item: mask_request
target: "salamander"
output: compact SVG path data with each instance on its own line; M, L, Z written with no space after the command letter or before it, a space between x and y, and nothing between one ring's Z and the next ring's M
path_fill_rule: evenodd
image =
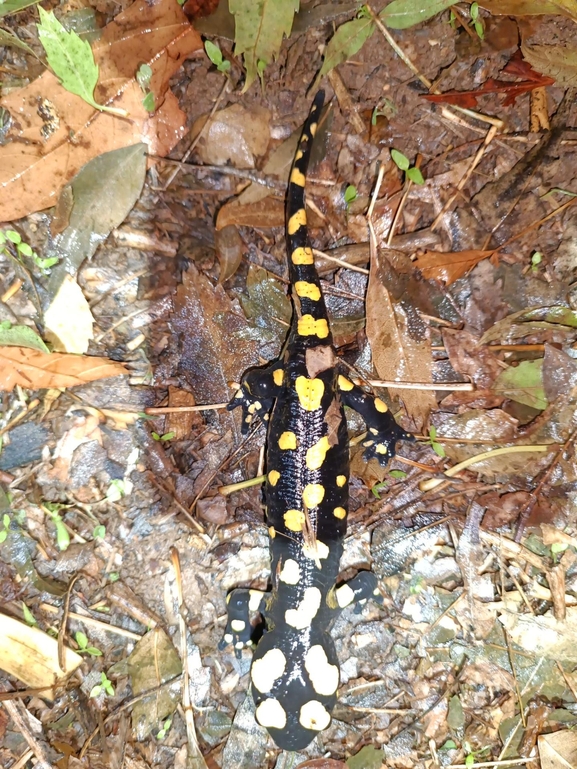
M241 407L243 433L258 418L268 422L265 501L271 560L271 593L235 588L227 597L228 621L220 648L232 643L237 653L251 643L254 630L249 621L250 613L260 613L267 623L255 651L250 673L256 720L266 728L280 749L301 750L330 724L339 684L339 665L330 628L341 609L355 602L381 598L375 575L363 570L349 582L336 587L347 522L349 496L349 443L344 405L359 411L368 426L364 457L376 457L384 466L394 454L397 440L412 438L394 420L383 400L366 392L339 371L326 307L309 240L305 207L305 181L313 141L324 100L324 91L317 92L299 142L290 175L286 205L286 231L289 273L294 318L280 360L246 372L228 409Z

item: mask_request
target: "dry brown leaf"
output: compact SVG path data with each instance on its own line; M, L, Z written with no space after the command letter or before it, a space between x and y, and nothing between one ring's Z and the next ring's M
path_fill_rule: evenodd
M577 0L480 0L479 5L494 14L517 16L526 15L560 14L574 18L577 14Z
M394 303L385 285L384 278L386 264L381 267L380 262L387 259L384 254L379 254L371 263L366 303L366 322L367 336L370 341L374 365L379 376L384 379L411 382L432 382L430 341L426 335L426 330L416 311L411 306L404 306L402 302ZM388 389L393 397L400 397L417 430L422 430L428 418L430 412L436 405L435 396L429 391Z
M419 254L414 263L420 270L425 278L442 281L448 286L463 276L479 262L491 256L492 251L476 250L444 253L432 251L425 251Z
M544 45L528 46L523 44L521 48L524 57L534 69L556 81L559 86L574 87L577 83L577 50L566 46Z
M190 25L180 7L171 0L138 0L104 28L102 36L92 49L101 71L94 98L101 104L126 110L130 116L125 119L97 111L79 97L66 91L52 73L48 71L28 85L5 96L0 103L11 115L12 121L6 142L0 148L0 220L10 221L53 205L65 184L92 158L109 151L145 141L151 155L165 156L185 133L186 117L179 107L176 97L168 89L169 79L192 52L202 48L200 36ZM157 110L152 116L142 107L143 92L134 78L139 66L146 61L153 71L150 87L155 96ZM39 113L39 106L47 102L56 117L52 134Z
M285 205L283 200L271 197L256 202L240 206L236 200L222 206L217 216L216 229L220 230L229 225L244 226L260 228L283 227L285 217Z
M127 371L123 364L103 358L60 353L47 353L28 348L16 347L0 347L0 391L11 391L17 385L30 389L53 388L65 388L80 385L90 381L126 374Z
M541 769L573 769L577 764L577 733L570 730L565 730L547 734L543 734L538 737L538 745L541 764Z

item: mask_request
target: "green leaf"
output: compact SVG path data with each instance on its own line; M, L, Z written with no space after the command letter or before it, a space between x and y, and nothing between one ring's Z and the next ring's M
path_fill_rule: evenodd
M0 531L0 544L2 544L7 538L8 534L7 529L6 531L5 529Z
M349 769L379 769L383 764L383 752L372 745L366 745L355 755L350 757L346 762Z
M374 485L371 489L371 491L375 498L380 500L381 499L380 492L385 489L387 485L387 481L385 480Z
M424 184L424 179L421 172L419 168L415 167L410 167L406 172L407 177L414 183L420 185Z
M70 545L70 536L68 530L59 516L54 516L53 521L56 529L56 533L57 545L59 550L63 551L67 550Z
M146 111L152 113L156 110L155 103L155 98L153 92L148 92L142 101L142 104Z
M398 168L403 171L407 171L410 166L410 162L408 158L401 152L395 149L390 149L391 158Z
M352 185L348 185L345 190L344 197L345 202L347 206L357 198L357 190L356 186Z
M49 350L43 341L33 329L27 326L21 325L5 328L0 328L0 346L15 346L36 349L43 352L49 352Z
M474 754L470 753L466 757L464 762L466 767L468 767L472 766L475 762L475 758Z
M442 445L435 441L431 441L431 447L433 450L439 457L444 458L446 455L445 451Z
M494 391L510 399L539 410L544 410L548 404L543 387L542 374L543 359L524 361L517 366L508 368L499 374L492 387Z
M22 606L23 616L26 623L30 626L35 626L38 624L36 619L30 610L24 602L22 602Z
M17 231L11 230L6 230L5 233L6 238L11 242L16 245L20 244L21 242L21 236Z
M473 2L470 7L470 16L473 21L476 21L479 17L479 6L477 2Z
M161 436L161 441L167 441L171 440L175 437L176 433L173 431L166 433Z
M399 470L391 470L389 473L390 476L396 479L403 479L407 477L407 473L403 471Z
M326 74L339 64L345 61L357 53L374 31L375 27L373 20L370 18L359 18L341 25L329 42L325 50L324 60L315 85Z
M92 688L92 689L89 694L89 698L97 698L101 693L103 688L101 685L97 685Z
M429 19L451 6L455 4L454 0L394 0L378 15L390 29L404 29Z
M136 75L136 79L139 85L143 90L147 90L150 84L151 79L153 74L153 70L148 64L144 63L138 68Z
M46 53L47 61L65 89L81 98L96 109L118 114L122 111L100 105L94 101L94 90L98 80L99 71L89 43L83 40L73 31L67 32L52 11L48 13L39 5L40 24L38 26L39 39Z
M75 639L80 649L81 650L85 650L88 645L88 638L83 632L79 631L75 633Z
M17 48L35 56L36 55L32 49L28 45L15 35L12 31L4 29L0 29L0 46L7 46ZM5 4L0 1L0 18L2 15L2 9Z
M2 518L3 526L6 528L4 529L8 529L10 524L10 519L9 515L5 513Z
M551 551L553 555L557 555L559 553L563 552L568 548L568 544L564 543L552 543L551 546Z
M259 73L259 62L263 62L265 66L277 56L284 36L290 36L295 13L299 10L300 0L229 0L229 9L235 18L235 55L243 54L246 71L246 79L243 92L247 92Z
M0 3L0 18L20 11L35 4L40 0L5 0Z
M96 539L104 539L106 535L106 527L103 525L99 525L97 526L96 526L93 532L93 537Z
M441 750L448 750L455 749L458 747L457 746L454 740L450 739L449 739L438 749Z
M208 57L213 64L218 67L223 61L223 57L220 48L209 40L205 40L204 47Z

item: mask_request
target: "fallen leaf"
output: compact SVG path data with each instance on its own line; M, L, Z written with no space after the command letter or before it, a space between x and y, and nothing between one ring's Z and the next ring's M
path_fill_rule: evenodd
M515 16L526 15L560 14L574 18L577 17L577 0L480 0L479 5L493 14L508 15Z
M494 383L492 389L498 393L512 400L542 411L547 407L547 401L543 387L542 371L543 359L528 361L523 361L514 367L510 367L500 373Z
M10 346L25 347L40 350L48 353L49 349L34 329L28 326L20 325L13 326L9 321L0 322L0 346Z
M79 285L71 275L66 275L57 293L44 315L44 324L46 331L46 339L52 343L54 351L82 354L87 352L89 343L93 338L93 326L94 320L87 301Z
M577 50L566 46L544 45L528 46L523 44L521 48L524 57L535 70L553 79L559 86L572 87L577 84Z
M491 256L492 251L476 250L444 253L426 250L418 255L414 263L426 279L433 279L443 281L448 286L463 276L479 262Z
M262 156L267 151L270 134L270 111L255 104L250 110L239 104L234 104L215 114L197 146L196 153L203 163L215 165L231 165L236 168L255 168L255 156ZM194 123L192 135L198 134L208 119L205 114Z
M11 391L17 384L28 389L53 388L65 388L80 385L90 381L126 374L127 371L123 364L104 358L85 356L79 356L63 353L48 353L23 347L0 347L0 391Z
M378 15L390 29L404 29L425 21L431 18L454 4L453 0L394 0Z
M479 89L467 91L447 91L441 94L423 94L423 98L435 103L445 103L466 108L476 108L478 97L493 93L504 93L506 97L503 102L503 106L508 106L514 104L517 97L524 93L529 92L537 88L552 84L555 82L551 77L542 76L541 81L533 80L528 80L515 83L492 78L488 78Z
M267 197L266 199L244 205L234 201L224 204L219 210L216 221L216 229L221 230L225 227L232 225L260 228L283 227L285 219L285 201L278 198Z
M371 260L369 282L366 300L366 324L367 336L370 343L374 365L379 377L386 379L394 378L400 381L432 382L430 341L427 337L425 327L415 310L401 301L393 302L391 295L387 289L382 274L386 268L386 256L380 253L375 260ZM430 412L437 405L432 391L423 391L389 388L390 396L402 399L408 414L414 423L416 429L420 430L424 427Z
M485 346L481 344L477 337L466 331L459 331L451 329L442 329L443 342L449 356L449 361L456 372L469 376L479 389L490 389L492 384L502 369L500 363L491 351Z
M201 38L190 25L178 4L165 0L149 3L144 0L137 0L103 29L101 38L93 47L95 60L101 70L95 96L99 103L127 110L130 118L124 119L97 111L79 97L66 91L50 71L23 88L13 91L0 100L0 105L10 113L10 127L4 144L0 148L0 220L10 221L52 205L62 188L88 160L105 152L142 141L147 144L149 154L165 156L186 132L186 117L179 107L176 97L168 89L169 79L191 53L202 48ZM150 88L159 107L152 117L142 105L143 94L134 76L142 62L147 62L153 70ZM49 101L51 118L48 123L38 109L45 101Z
M92 441L96 441L102 446L102 434L100 428L101 414L82 414L75 417L73 426L66 431L59 440L52 456L53 466L48 474L50 478L65 482L70 476L70 467L74 452L79 446Z
M541 767L541 769L573 769L577 764L577 733L572 730L564 730L553 733L538 735L538 745Z
M358 52L375 30L375 24L371 18L359 18L342 24L331 39L326 47L323 64L315 82L315 87L323 76L339 64L346 61Z
M556 661L573 663L577 662L577 607L568 607L565 621L556 620L550 611L543 615L536 616L527 614L504 613L499 616L499 620L509 632L513 641L517 644L527 653L545 657Z

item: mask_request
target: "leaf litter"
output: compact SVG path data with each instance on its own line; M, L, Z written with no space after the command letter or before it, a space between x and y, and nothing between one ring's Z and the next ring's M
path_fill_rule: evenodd
M443 56L466 31L452 30L441 5L396 0L385 7L402 46L429 77L442 73L441 91L472 90L517 134L499 133L451 205L447 204L483 141L486 126L425 103L401 58L384 46L375 28L358 49L335 60L334 120L326 158L308 182L312 241L331 255L330 246L356 238L367 263L365 209L380 162L395 181L376 202L378 238L384 246L395 213L405 255L382 248L372 264L364 318L358 307L367 278L324 256L322 274L341 358L364 380L387 379L389 401L402 421L425 436L379 476L355 460L350 527L342 568L350 571L372 560L386 593L387 611L368 605L359 617L345 611L333 630L343 667L343 695L333 725L299 761L301 765L393 766L468 765L503 759L569 760L574 719L573 670L576 524L571 501L575 479L575 307L561 244L571 249L570 218L564 236L555 217L535 225L533 200L547 212L564 199L555 190L573 189L571 144L555 144L561 160L531 151L535 137L527 133L528 95L507 106L484 86L503 69L500 52L474 54L484 65L474 84ZM218 106L229 115L227 150L241 149L244 163L273 179L278 200L238 198L247 177L189 168L160 196L165 166L158 162L145 183L141 136L127 144L135 168L114 154L71 183L51 236L40 218L19 224L23 240L41 253L57 253L61 263L47 276L23 256L32 280L16 288L17 263L10 261L2 288L17 328L36 326L47 341L44 311L68 273L88 298L96 334L66 328L66 302L60 307L60 327L71 332L65 346L81 344L101 358L45 352L28 333L29 350L7 343L1 354L23 356L9 366L14 395L7 396L6 441L18 441L18 420L42 419L54 436L34 460L35 492L25 486L27 469L13 465L15 497L0 527L0 589L6 592L15 575L44 632L55 619L30 588L55 590L42 575L47 561L61 590L77 572L83 574L73 591L69 644L80 629L101 652L102 670L86 658L82 697L109 675L109 689L97 702L115 717L133 694L156 690L133 707L133 734L145 741L147 760L121 728L108 739L144 765L185 761L184 740L198 740L208 766L286 766L289 758L273 755L245 697L249 657L216 653L227 585L267 586L267 545L259 492L255 486L222 498L216 487L259 475L258 442L241 443L233 417L218 410L245 368L278 355L288 320L282 226L282 182L286 180L288 151L270 162L307 114L304 91L322 65L318 39L331 42L330 24L286 40L288 8L268 42L266 70L250 51L247 69L266 83L266 100L254 85L241 97L240 64L233 59L229 74L238 88ZM176 710L179 682L157 692L180 669L169 635L149 632L151 611L166 616L171 637L177 620L167 598L173 580L166 568L170 545L180 550L191 644L184 655L191 677L197 738ZM187 68L188 90L176 88L190 125L210 114L225 81L207 59ZM537 18L522 29L524 49L561 48L562 18L554 29ZM412 162L422 152L425 189L407 188L388 157L392 146ZM89 740L89 725L59 733L78 757L101 748ZM208 119L196 161L227 163ZM125 232L135 231L153 247L145 252L106 240L128 215ZM257 145L234 144L245 128L243 115L255 115L264 106L272 117L257 121ZM89 370L67 380L72 362L130 375L88 383ZM367 127L385 92L396 104L377 134ZM211 228L231 227L231 256L224 257ZM73 540L65 553L57 551L55 515ZM133 641L144 653L129 673L112 663L128 659ZM342 96L366 110L365 129L351 118ZM509 13L540 13L535 3L510 0ZM491 249L531 225L531 236L512 241L490 261ZM162 407L213 405L205 412L163 414ZM358 192L359 210L351 212L342 195L353 184ZM532 157L515 188L507 170ZM437 238L434 254L419 252L424 232ZM138 417L144 392L161 410ZM152 246L160 240L178 244L178 259ZM556 87L546 86L552 112L558 103L562 73ZM493 177L512 190L504 211L498 189ZM112 599L112 586L132 587L122 603ZM543 4L571 16L571 2ZM41 391L42 404L22 398L31 389ZM8 610L17 617L29 616L12 600ZM335 29L355 22L349 8ZM364 426L352 415L349 428L360 435ZM467 461L456 478L442 472ZM446 484L421 491L428 478ZM426 174L430 162L447 173ZM37 701L27 700L32 713L41 714ZM33 279L41 301L30 300ZM425 230L446 207L432 233ZM478 208L467 220L471 199Z

